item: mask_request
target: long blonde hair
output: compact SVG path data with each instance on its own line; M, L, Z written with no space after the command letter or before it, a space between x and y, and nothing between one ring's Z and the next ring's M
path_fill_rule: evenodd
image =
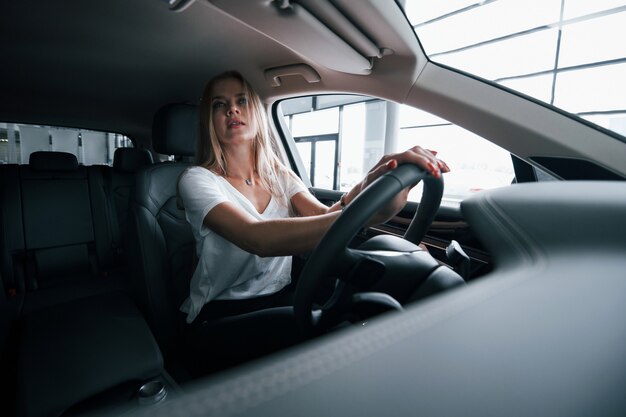
M279 173L291 174L278 157L276 151L276 141L269 124L261 99L239 72L233 71L227 71L212 78L205 87L199 109L200 113L200 121L199 125L200 131L196 154L196 164L206 168L217 174L225 175L227 171L225 156L214 126L212 106L212 95L215 84L219 81L227 79L235 79L241 82L247 99L251 117L256 121L257 131L252 145L253 147L255 168L260 178L262 185L274 196L281 197L284 192L277 180Z

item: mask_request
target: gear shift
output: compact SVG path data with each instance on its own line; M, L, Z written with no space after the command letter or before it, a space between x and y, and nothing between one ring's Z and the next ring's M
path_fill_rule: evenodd
M450 244L446 249L446 255L450 265L456 273L457 272L466 282L470 273L470 259L461 246L456 240L452 240Z

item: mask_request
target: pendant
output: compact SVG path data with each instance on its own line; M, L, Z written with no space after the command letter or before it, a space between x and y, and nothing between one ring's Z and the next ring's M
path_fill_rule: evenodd
M251 179L246 179L244 180L246 184L246 185L251 186L252 184Z

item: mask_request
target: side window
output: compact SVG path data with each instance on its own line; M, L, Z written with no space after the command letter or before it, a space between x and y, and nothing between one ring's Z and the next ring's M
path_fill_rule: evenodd
M112 165L115 148L134 146L129 138L120 134L79 129L14 123L0 123L0 163L4 164L9 163L28 164L30 154L36 151L57 151L73 153L82 165L92 165L101 164Z
M348 190L364 177L367 172L384 154L401 151L416 145L438 152L438 156L451 167L451 172L445 175L445 201L457 202L478 191L508 185L514 181L514 170L510 154L492 143L468 131L430 114L411 107L367 97L348 95L330 95L290 99L281 102L281 109L313 187L338 190ZM421 189L418 185L411 194L410 200L417 201L421 196Z

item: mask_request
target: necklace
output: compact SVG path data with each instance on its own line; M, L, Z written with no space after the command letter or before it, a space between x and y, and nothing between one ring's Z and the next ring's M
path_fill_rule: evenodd
M244 178L230 177L230 176L227 178L236 178L244 181L244 182L247 186L251 186L253 185L252 180L251 178Z
M225 177L235 179L243 180L244 182L247 186L251 186L253 185L252 178L238 177L227 175L225 175Z

